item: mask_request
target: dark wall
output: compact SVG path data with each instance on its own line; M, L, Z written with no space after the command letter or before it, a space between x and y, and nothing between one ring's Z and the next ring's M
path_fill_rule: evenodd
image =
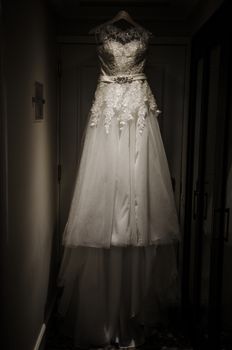
M9 0L4 3L3 9L5 40L4 60L5 68L7 129L8 151L8 231L5 238L4 255L5 270L4 285L5 342L4 349L15 350L13 349L33 350L43 323L48 290L52 246L52 242L56 229L56 73L54 25L44 2L39 0ZM43 82L45 103L43 121L35 122L34 117L34 107L32 103L35 81Z

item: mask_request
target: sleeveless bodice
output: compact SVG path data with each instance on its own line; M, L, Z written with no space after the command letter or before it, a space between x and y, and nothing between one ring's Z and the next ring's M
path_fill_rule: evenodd
M93 103L90 112L90 127L96 127L101 119L108 134L113 120L117 120L120 130L133 121L136 123L136 128L141 134L146 124L146 117L151 111L154 116L158 116L159 112L156 102L148 83L145 74L143 73L148 45L149 39L152 34L147 30L141 27L132 27L126 30L121 29L112 24L108 24L95 31L97 46L97 50L100 63L101 72Z
M101 70L102 74L113 75L128 75L142 73L144 69L145 60L145 56L148 44L149 37L152 35L148 30L133 27L126 30L122 30L113 25L108 25L98 31L98 37L98 54L101 66Z

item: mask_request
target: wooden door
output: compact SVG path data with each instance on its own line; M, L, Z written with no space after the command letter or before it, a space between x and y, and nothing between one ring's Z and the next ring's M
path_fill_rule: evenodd
M59 170L60 174L59 191L59 224L60 242L65 224L67 220L76 176L78 168L78 164L80 159L84 135L88 114L97 84L98 69L96 59L95 46L90 44L76 44L74 45L64 45L60 47L60 56L59 60L60 68L60 88L59 101L60 105L59 120Z
M227 117L225 139L226 137L226 147L225 152L226 154L224 166L224 175L223 180L225 188L223 203L224 223L223 221L224 228L221 241L221 249L223 254L221 271L219 271L221 274L221 304L220 302L221 310L220 317L221 321L220 334L220 342L221 348L227 349L231 349L232 345L232 280L231 276L232 258L232 67L230 63L228 75L229 82L228 89L226 111ZM228 60L232 62L232 45L231 42L228 54Z
M226 8L222 8L196 36L193 42L192 87L191 92L193 97L190 106L189 140L193 143L189 145L188 189L185 233L185 258L186 268L184 272L183 287L185 291L184 307L186 312L185 316L188 321L190 332L197 348L208 348L220 349L222 291L223 281L223 266L225 231L228 221L228 211L226 207L224 198L225 190L225 166L228 112L227 105L229 100L228 93L229 89L228 85L230 64L229 55L229 39L227 29L228 21Z

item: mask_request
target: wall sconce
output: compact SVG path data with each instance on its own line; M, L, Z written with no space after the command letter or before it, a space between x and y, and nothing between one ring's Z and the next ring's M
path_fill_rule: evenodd
M43 96L43 84L38 82L35 82L35 96L31 98L34 105L35 111L35 119L36 121L43 120L44 118L44 110L43 105L45 104L45 100Z

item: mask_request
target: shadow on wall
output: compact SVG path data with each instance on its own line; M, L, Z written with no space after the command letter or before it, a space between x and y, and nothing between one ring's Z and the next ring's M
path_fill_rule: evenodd
M47 9L44 1L10 0L3 4L4 27L5 37L5 74L7 94L8 152L8 217L9 227L7 244L4 248L5 252L5 278L4 282L5 326L6 327L4 348L13 350L18 349L30 350L34 348L39 333L43 323L48 290L50 267L53 263L51 251L56 231L56 78L55 37L53 21ZM44 120L35 123L34 114L34 107L32 102L35 81L43 82L45 103L44 110ZM49 295L52 295L52 285L49 285Z

